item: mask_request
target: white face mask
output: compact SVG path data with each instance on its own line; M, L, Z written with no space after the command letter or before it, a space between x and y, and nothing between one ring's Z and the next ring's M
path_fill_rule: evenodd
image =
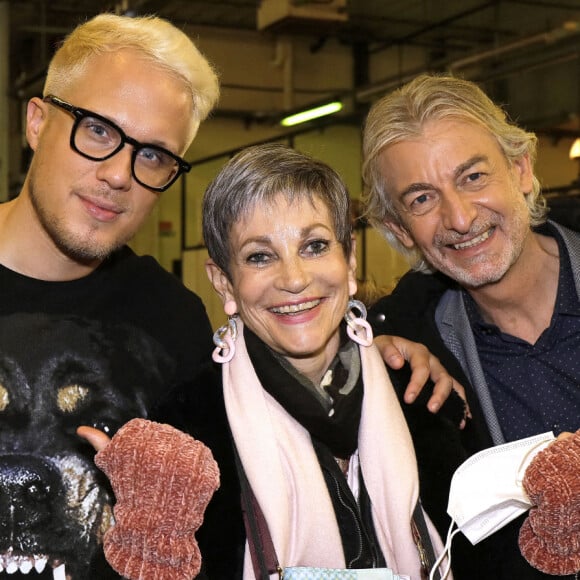
M462 532L474 545L487 537L529 509L532 505L522 486L523 475L533 456L555 439L553 433L549 432L484 450L471 457L457 469L452 479L447 511Z
M464 462L455 472L451 482L447 512L453 520L447 539L445 550L438 560L438 563L450 549L452 537L460 530L474 545L492 534L529 509L532 505L522 485L523 474L535 455L555 439L552 431L520 440L486 449L474 455ZM459 529L451 531L455 523Z

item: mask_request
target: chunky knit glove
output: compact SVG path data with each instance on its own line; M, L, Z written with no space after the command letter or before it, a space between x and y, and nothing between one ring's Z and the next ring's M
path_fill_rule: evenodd
M545 573L555 575L568 575L580 571L580 430L569 438L556 441L536 455L526 470L522 483L533 505L520 531L519 542L521 553L531 565Z
M168 425L156 423L142 419L133 419L121 428L106 447L95 456L96 465L108 476L117 500L114 510L116 524L106 532L104 539L104 551L109 564L120 574L130 580L190 580L198 574L201 566L201 556L194 534L201 524L206 507L219 484L219 471L210 450L202 443Z

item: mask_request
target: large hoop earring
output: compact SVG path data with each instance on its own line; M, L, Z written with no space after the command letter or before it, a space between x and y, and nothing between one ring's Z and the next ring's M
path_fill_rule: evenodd
M213 341L216 346L212 354L213 360L218 363L226 363L231 361L235 354L235 341L237 338L238 333L236 321L237 315L228 316L228 323L217 329L213 336Z
M373 342L373 335L372 330L369 324L366 320L367 312L365 305L361 301L351 298L348 303L347 308L344 318L347 324L347 333L352 340L362 346L370 346Z

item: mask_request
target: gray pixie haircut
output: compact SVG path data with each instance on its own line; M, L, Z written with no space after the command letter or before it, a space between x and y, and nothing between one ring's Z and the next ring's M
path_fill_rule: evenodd
M320 200L329 211L336 236L343 249L345 256L349 256L352 249L350 199L346 186L339 176L330 166L305 154L282 144L266 144L246 148L230 159L207 188L204 196L202 208L203 235L210 257L226 275L230 277L231 252L230 235L232 227L238 222L249 216L256 206L273 204L278 195L283 195L289 203L306 199L313 203Z
M43 95L52 94L59 96L68 90L85 70L87 65L92 57L125 49L133 50L152 65L161 69L182 83L186 91L191 95L193 103L191 140L202 121L207 117L219 98L219 86L217 76L212 67L187 35L168 21L155 16L131 17L105 13L97 16L78 26L66 37L49 64Z
M537 141L535 134L526 131L509 121L503 109L498 106L473 82L447 75L423 74L373 104L366 119L363 136L363 165L362 169L364 185L363 198L366 207L365 214L369 221L387 240L394 248L407 257L414 269L429 271L429 267L418 250L405 248L385 224L385 220L390 220L398 224L403 225L393 201L389 178L380 173L379 156L390 145L420 137L426 122L451 119L475 124L485 128L497 141L509 165L528 154L533 169L536 157ZM534 174L532 189L525 197L529 212L531 225L535 226L545 222L547 213L545 199L541 196L539 179Z

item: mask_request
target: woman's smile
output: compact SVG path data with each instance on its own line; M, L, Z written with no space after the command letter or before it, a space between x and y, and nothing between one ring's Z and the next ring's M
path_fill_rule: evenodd
M293 316L299 314L306 312L311 310L317 306L322 302L319 298L315 300L311 300L304 302L278 306L270 308L270 311L276 314Z

